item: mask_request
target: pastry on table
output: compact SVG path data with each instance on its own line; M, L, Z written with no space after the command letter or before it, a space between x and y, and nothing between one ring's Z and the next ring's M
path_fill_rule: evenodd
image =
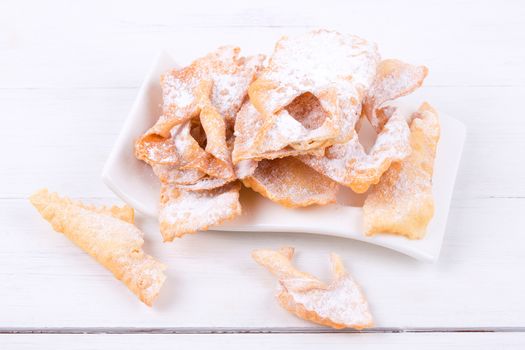
M164 271L167 267L142 251L143 241L143 233L133 225L133 209L127 206L121 207L97 207L85 204L62 197L43 189L31 195L30 201L44 219L50 223L55 231L62 233L74 243L90 255L111 272L115 277L121 281L146 305L151 306L157 297L166 278Z
M345 269L339 256L331 253L331 264L333 279L330 283L324 283L314 276L296 269L291 262L294 254L294 248L284 247L277 251L262 249L253 251L252 256L255 261L270 271L279 280L279 290L277 298L281 306L290 312L303 319L316 323L338 329L345 328L363 329L374 326L367 301L361 289Z

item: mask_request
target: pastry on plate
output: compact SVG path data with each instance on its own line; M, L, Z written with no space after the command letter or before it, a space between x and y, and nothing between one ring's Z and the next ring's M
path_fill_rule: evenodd
M314 30L298 36L284 36L279 39L267 62L262 55L242 57L238 47L224 46L180 69L172 69L161 77L162 99L162 116L135 142L135 156L149 165L161 183L159 220L164 240L169 241L188 233L204 230L240 215L239 188L240 183L276 203L292 208L334 203L341 184L356 193L365 193L374 185L379 184L390 168L389 177L412 152L410 119L389 102L410 93L421 86L428 72L426 67L413 65L394 59L382 60L375 44L356 36L327 30ZM360 130L367 122L377 137L369 149L362 144Z
M343 144L334 145L327 149L323 157L308 155L299 156L300 160L320 173L337 182L352 189L356 193L366 192L371 185L378 183L381 177L391 164L403 160L410 152L409 138L410 132L406 120L395 108L393 113L378 135L376 141L371 150L367 153L356 134L350 141Z
M242 182L245 186L250 188L273 201L287 207L303 207L315 204L322 205L335 202L338 189L338 184L325 177L293 157L268 160L264 160L260 161L253 174L243 179Z
M376 46L358 37L325 30L318 30L294 37L282 37L277 43L268 64L249 87L249 99L256 112L243 114L243 123L248 124L252 132L239 139L251 146L236 151L234 146L234 164L237 160L250 159L275 158L275 154L281 151L294 150L304 154L311 150L325 148L333 144L345 142L352 137L354 126L361 112L361 101L373 80L379 57Z
M373 127L379 132L387 122L389 113L385 113L385 109L388 110L385 105L387 102L408 94L412 92L421 86L428 73L428 69L424 66L416 66L394 59L387 59L380 62L378 66L376 75L373 83L368 91L363 103L363 113L368 119Z
M440 125L437 111L427 103L424 103L412 117L410 141L412 151L410 155L401 162L392 165L390 169L383 175L379 183L372 188L366 199L363 207L364 219L364 227L366 235L372 235L376 233L390 233L402 235L412 239L422 239L425 235L427 226L434 213L434 201L432 191L432 179L435 155L436 149L440 134Z
M162 185L159 215L160 231L165 241L171 241L175 238L179 238L188 233L194 233L199 230L206 230L209 226L216 225L233 218L241 213L241 207L239 201L240 184L236 181L223 186L209 190L200 190L196 191L183 189L173 185Z

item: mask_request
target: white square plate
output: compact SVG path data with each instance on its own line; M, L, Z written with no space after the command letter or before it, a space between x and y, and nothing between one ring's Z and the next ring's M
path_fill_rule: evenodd
M434 261L438 258L444 236L449 208L465 137L465 128L462 123L446 115L441 114L441 138L438 144L433 181L433 188L435 199L435 214L429 225L426 237L420 240L410 240L394 235L377 235L373 237L367 237L362 234L362 196L352 195L350 191L345 191L341 197L345 199L344 203L298 209L288 209L276 204L249 190L243 190L240 197L244 213L235 220L212 229L219 231L274 232L301 232L337 236L364 241L392 249L421 260ZM131 206L143 213L152 216L157 217L160 183L149 166L134 157L134 142L155 123L161 113L161 90L159 82L160 75L170 69L178 66L169 54L162 52L157 59L142 85L137 98L105 166L102 177L104 182L114 193ZM407 110L415 110L418 106L401 106Z

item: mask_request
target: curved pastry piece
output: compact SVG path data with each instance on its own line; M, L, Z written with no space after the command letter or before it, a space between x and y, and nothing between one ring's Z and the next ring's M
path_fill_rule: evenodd
M376 141L369 153L367 155L356 134L348 143L335 145L327 149L324 157L306 156L299 156L300 160L320 173L341 184L351 188L356 193L366 192L370 186L379 182L382 175L394 162L399 162L410 154L410 133L406 120L397 110L393 110L393 114L377 137Z
M235 176L226 137L226 124L221 115L207 103L202 108L198 120L190 120L172 129L168 138L163 138L156 134L147 134L136 142L136 156L154 167L160 165L166 170L166 165L180 172L171 177L175 182L178 177L188 178L187 171L191 171L190 175L196 177L196 171L208 176L233 180Z
M242 180L243 179L253 174L258 166L258 162L253 160L244 160L242 161L241 161L235 165L235 173L237 178Z
M96 207L84 204L61 197L44 189L33 194L30 198L31 203L52 226L55 231L62 233L101 264L113 273L115 277L123 282L141 301L150 306L156 298L166 278L163 272L167 267L142 251L143 233L133 225L133 210L129 207Z
M155 125L150 131L151 134L156 134L167 137L173 126L183 123L199 113L203 98L209 98L212 106L227 121L232 121L240 107L247 93L248 85L252 82L264 59L263 55L247 57L239 57L240 48L231 46L223 46L203 57L196 60L188 67L181 69L174 69L161 77L161 82L163 101L163 114ZM211 91L202 86L203 81L210 81Z
M332 253L331 258L331 265L334 278L332 282L326 284L310 274L298 270L292 265L291 261L294 252L293 248L286 247L276 251L262 249L253 251L252 256L255 261L267 269L279 279L280 287L277 298L281 306L290 312L303 319L316 323L338 329L345 328L352 328L361 329L374 326L366 299L361 289L353 279L345 270L342 262L339 256Z
M243 184L273 201L287 207L303 207L315 204L323 205L335 202L338 189L338 184L317 172L293 157L289 157L271 160L263 160L259 162L257 167L252 175L247 177L242 180Z
M168 166L179 171L175 176L169 176L170 180L175 181L181 176L185 182L190 176L197 177L197 170L213 178L230 179L234 180L235 176L227 143L228 131L233 125L235 116L247 94L248 85L252 82L264 59L262 55L250 57L239 57L240 48L225 46L195 61L186 68L173 70L160 77L163 95L163 114L154 126L149 130L136 142L135 149L136 157L153 166L157 165ZM166 179L166 167L160 167ZM187 170L191 170L190 174L186 174Z
M226 127L221 117L213 111L202 112L200 117L201 122L195 124L191 121L174 128L171 138L158 143L169 143L173 145L171 151L177 161L173 164L151 163L152 169L162 182L167 184L178 185L187 189L202 190L216 188L235 180L236 176L231 162L230 153L231 146L228 145L226 138Z
M169 166L156 164L152 166L152 168L155 174L163 184L167 184L190 190L207 190L220 187L234 180L233 178L222 179L212 177L196 169L179 169L174 166Z
M436 149L440 133L440 126L437 111L425 102L413 116L410 128L411 132L410 140L412 152L405 160L392 166L383 176L378 184L372 188L363 205L365 234L370 235L377 233L390 233L403 235L411 239L419 239L424 237L427 226L434 213L434 202L432 192L432 176Z
M215 189L223 186L234 180L233 178L229 179L225 179L208 177L203 177L194 183L190 184L179 184L177 188L184 190L198 191L209 190Z
M240 184L235 181L224 186L210 190L195 191L179 188L173 185L162 184L161 193L159 219L161 233L165 241L171 241L176 238L181 238L184 234L193 233L199 230L206 230L209 226L216 225L233 218L241 213L241 207L239 201Z
M390 114L383 108L386 102L390 101L402 96L409 94L421 86L428 73L427 67L423 66L416 66L394 59L387 59L380 62L378 66L376 76L373 83L368 92L363 104L363 113L368 119L377 132L381 131L386 123Z
M250 101L262 117L262 123L253 122L249 127L254 128L253 147L258 154L278 151L287 147L299 151L322 148L349 140L354 126L360 113L361 103L365 92L373 81L379 57L376 46L358 37L325 30L316 30L294 38L282 37L277 43L269 62L249 88Z
M154 173L159 179L163 183L167 184L180 185L191 185L196 183L203 178L207 175L201 171L197 169L190 169L180 170L177 166L157 164L154 164L151 166Z
M264 135L262 141L255 142L261 127L265 121L265 117L257 111L251 102L247 101L243 105L236 118L234 135L235 135L234 147L232 153L232 160L235 165L242 161L253 160L272 159L304 154L311 154L322 155L324 152L324 143L315 143L319 147L306 150L295 148L289 144L289 139L291 135L297 140L308 143L312 135L302 126L300 122L291 117L285 117L288 119L279 119L276 124L272 126L268 133ZM309 123L313 123L312 118L310 118Z

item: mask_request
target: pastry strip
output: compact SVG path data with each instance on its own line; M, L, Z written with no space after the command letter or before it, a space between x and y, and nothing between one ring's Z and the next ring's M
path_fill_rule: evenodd
M365 234L370 235L377 233L390 233L403 235L411 239L420 239L424 237L427 226L434 213L434 201L432 193L432 178L436 148L439 140L440 129L437 111L425 102L413 116L410 129L411 133L410 140L412 152L405 160L392 166L383 176L378 184L372 188L363 206Z
M46 221L50 223L55 231L62 233L101 264L113 273L116 278L120 280L147 305L151 306L158 294L166 278L163 272L167 267L142 251L142 247L144 243L142 232L133 225L133 214L131 208L103 207L98 208L60 197L56 193L51 193L46 190L40 190L30 197L31 202Z

